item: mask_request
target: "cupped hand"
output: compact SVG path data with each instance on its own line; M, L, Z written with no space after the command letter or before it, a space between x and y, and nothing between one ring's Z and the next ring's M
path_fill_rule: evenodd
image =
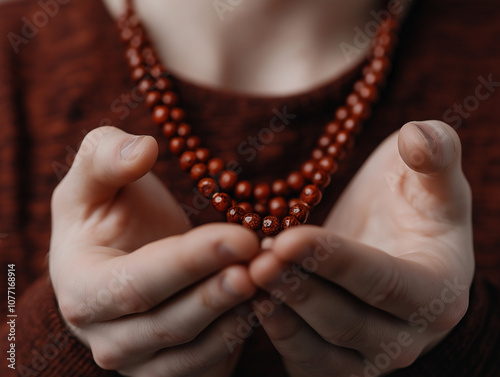
M157 145L152 137L130 135L109 126L91 131L84 140L71 169L56 189L52 201L53 228L50 252L50 274L62 316L76 337L91 349L94 359L101 368L116 370L126 376L229 376L239 354L227 345L224 335L234 333L238 325L236 314L252 310L243 303L254 294L255 288L243 264L255 256L259 248L256 236L241 227L225 224L205 226L192 230L175 199L150 171L157 157Z
M363 166L340 198L323 227L305 226L285 231L274 240L267 242L267 250L250 264L250 275L255 283L272 295L274 306L263 311L261 305L254 305L266 332L283 358L291 377L320 376L377 376L412 364L417 358L437 345L463 317L468 307L469 288L472 280L474 267L471 218L471 196L469 186L461 170L461 148L458 136L451 127L439 121L409 122L401 130L384 141Z

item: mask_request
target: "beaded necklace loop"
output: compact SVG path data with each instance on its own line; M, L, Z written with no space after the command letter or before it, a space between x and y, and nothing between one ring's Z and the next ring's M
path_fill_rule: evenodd
M327 187L348 150L352 148L356 135L360 132L362 123L370 117L372 107L378 99L380 90L384 83L391 66L390 58L394 50L398 23L396 19L390 18L383 21L372 43L370 52L363 67L361 78L355 82L352 92L346 97L345 104L337 108L331 121L326 124L322 135L318 138L316 147L312 150L310 159L304 162L298 170L290 172L287 176L274 182L253 184L245 180L240 180L235 172L223 169L226 165L222 159L213 156L209 149L203 146L201 140L186 121L186 115L169 74L162 65L134 9L132 0L126 0L126 13L117 20L121 38L127 47L125 56L131 71L131 77L145 97L145 102L152 114L152 119L169 142L169 151L179 157L180 168L188 173L202 195L211 200L215 210L226 214L227 222L240 224L249 229L267 236L274 236L283 230L303 224L307 221L310 210L319 204L322 198L322 190Z

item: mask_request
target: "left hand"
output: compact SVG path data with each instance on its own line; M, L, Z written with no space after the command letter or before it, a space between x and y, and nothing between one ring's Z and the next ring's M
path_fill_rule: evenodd
M460 166L461 147L458 134L442 121L410 122L382 143L361 169L341 197L323 227L303 226L284 232L270 243L270 247L250 264L250 274L256 285L278 297L286 304L254 305L263 327L283 358L286 367L291 377L343 376L348 377L380 375L410 365L421 355L436 346L462 318L466 312L474 268L471 217L471 193Z

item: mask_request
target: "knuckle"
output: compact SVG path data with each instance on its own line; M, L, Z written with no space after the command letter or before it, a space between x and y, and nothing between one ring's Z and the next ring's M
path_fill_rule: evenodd
M196 334L192 334L182 331L183 326L181 326L172 322L167 324L165 321L153 316L151 319L149 334L149 336L153 343L160 345L164 347L171 347L191 342L196 336Z
M407 289L405 285L405 281L402 277L399 270L396 268L391 268L389 269L383 269L380 273L376 274L372 277L372 284L367 284L368 290L364 297L365 301L372 306L378 307L381 305L400 301L404 302Z
M114 294L114 301L116 305L120 308L126 313L131 314L138 313L142 313L148 310L152 306L147 299L131 286L126 289L122 289L118 292Z
M77 305L75 300L69 296L64 294L60 294L58 298L58 304L62 317L69 323L74 326L80 326L88 323L90 319L89 312L84 310L81 305Z
M118 346L108 341L104 342L101 341L97 343L91 344L92 355L96 364L101 368L105 370L118 370L123 368L125 364L126 356L120 353Z
M411 365L418 359L422 352L423 348L420 346L409 347L404 349L398 357L391 359L391 369L397 369L409 367Z

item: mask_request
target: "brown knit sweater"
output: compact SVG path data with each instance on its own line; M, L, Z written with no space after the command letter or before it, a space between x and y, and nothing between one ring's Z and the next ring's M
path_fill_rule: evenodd
M149 134L158 138L161 153L154 170L181 202L189 205L192 200L192 183L167 153L165 142L151 121L146 106L130 97L133 86L123 56L123 48L113 21L99 0L46 1L20 0L0 5L0 286L1 293L0 375L41 376L112 376L116 373L101 370L94 364L90 351L69 335L59 315L47 272L46 256L50 237L50 199L52 191L67 171L85 133L99 125L112 124L134 134ZM437 347L410 367L393 374L397 376L500 376L500 250L500 219L500 96L496 86L491 86L489 99L474 100L476 88L485 80L500 81L500 53L497 48L500 37L500 9L496 0L473 2L465 0L423 0L416 5L401 34L393 73L372 118L359 138L354 151L332 183L320 208L313 213L312 223L320 224L346 183L380 141L407 121L417 119L442 119L457 127L463 143L465 171L472 186L474 197L474 230L477 268L468 314L451 334ZM311 148L322 127L345 94L358 72L354 72L305 94L279 98L260 98L221 92L176 80L184 106L190 115L190 123L199 130L204 141L224 159L236 159L242 165L245 178L269 180L293 169ZM236 376L285 376L278 356L261 331L249 340ZM237 153L239 145L268 124L277 111L295 114L296 118L249 164L246 160L251 152ZM7 367L6 353L9 348L7 317L7 266L10 262L16 265L16 373ZM190 218L196 224L221 220L215 212L207 210ZM43 7L44 3L60 3L57 15ZM22 26L35 18L40 26L35 32Z

